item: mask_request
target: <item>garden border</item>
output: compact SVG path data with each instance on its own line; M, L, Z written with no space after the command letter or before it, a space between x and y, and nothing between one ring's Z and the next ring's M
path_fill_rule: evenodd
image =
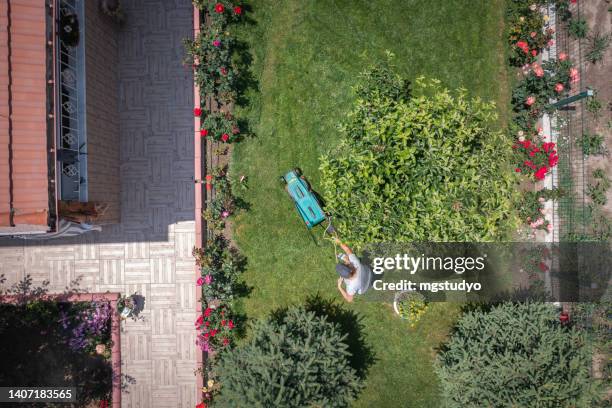
M201 122L200 116L194 114L194 171L195 193L195 248L202 248L205 241L206 229L202 215L204 209L205 191L203 187L203 176L206 172L206 143L202 143L202 139L199 133ZM204 367L204 352L197 348L196 353L196 385L198 400L202 400L204 382L203 373L200 369ZM194 39L200 32L200 27L201 21L199 9L194 5L193 8L193 31ZM201 301L202 291L200 287L196 285L195 307L196 315L200 315L202 311ZM194 109L200 106L200 90L194 78L193 82L194 86ZM195 281L202 275L198 265L194 263Z
M61 294L48 294L41 297L42 300L59 300L69 302L88 302L104 300L109 302L111 309L111 338L113 343L111 351L111 363L113 375L112 382L112 408L121 408L121 344L120 340L121 322L120 317L117 311L117 302L120 297L120 293L108 293L91 293ZM19 300L19 295L0 295L0 303L15 303Z

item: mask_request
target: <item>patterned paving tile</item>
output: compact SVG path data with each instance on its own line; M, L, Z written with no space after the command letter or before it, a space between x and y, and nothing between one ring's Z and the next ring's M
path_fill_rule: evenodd
M101 232L56 242L20 241L0 244L0 274L4 273L11 282L20 280L27 272L37 284L49 279L54 290L60 291L73 279L81 276L80 289L98 292L139 293L144 299L144 309L138 321L126 320L122 322L121 342L122 354L122 372L136 381L123 392L122 407L193 407L197 403L194 370L196 366L195 329L195 272L192 251L195 240L193 165L193 130L192 123L193 92L191 72L182 66L183 50L182 39L192 34L192 5L190 0L133 0L121 3L127 18L119 33L119 110L121 150L121 224L103 227Z

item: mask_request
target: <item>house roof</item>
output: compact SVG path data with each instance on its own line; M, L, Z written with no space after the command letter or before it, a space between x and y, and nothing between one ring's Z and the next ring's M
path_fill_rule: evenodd
M47 151L48 136L47 121L47 14L44 0L0 0L0 233L30 231L47 231L49 223L49 167Z

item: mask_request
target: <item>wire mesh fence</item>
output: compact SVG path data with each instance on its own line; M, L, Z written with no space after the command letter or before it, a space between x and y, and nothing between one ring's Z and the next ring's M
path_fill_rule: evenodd
M587 99L581 99L557 110L551 119L551 126L557 137L559 163L553 174L553 186L563 190L564 194L557 202L553 216L553 221L557 226L553 240L557 242L571 240L582 240L593 236L593 212L588 200L588 168L583 151L583 142L585 135L593 131L593 123L590 113L586 110ZM552 58L558 58L563 52L573 62L573 66L579 71L579 81L572 86L570 96L576 95L587 89L585 74L587 61L585 57L585 40L569 35L569 19L564 19L562 15L555 15L553 28L556 32L556 41ZM582 1L570 5L571 16L575 22L583 19Z

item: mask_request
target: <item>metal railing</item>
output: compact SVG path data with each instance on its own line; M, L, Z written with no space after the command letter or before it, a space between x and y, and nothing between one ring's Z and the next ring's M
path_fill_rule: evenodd
M87 201L87 148L85 102L85 68L84 43L85 39L84 30L84 0L61 0L57 11L56 20L58 27L58 45L56 53L58 92L56 101L58 121L57 146L59 193L61 200Z

